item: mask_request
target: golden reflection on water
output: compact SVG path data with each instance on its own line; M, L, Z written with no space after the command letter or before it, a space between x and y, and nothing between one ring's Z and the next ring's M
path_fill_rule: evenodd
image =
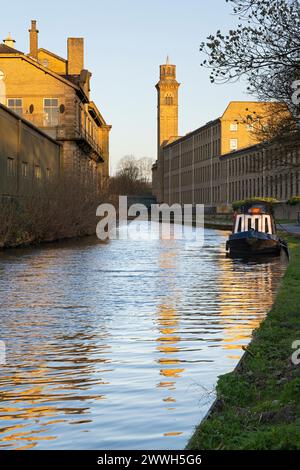
M261 261L257 263L255 273L252 269L244 270L242 277L238 280L235 272L236 264L243 261L235 261L231 259L220 257L220 264L219 276L218 280L220 289L219 295L220 303L220 324L224 324L224 332L222 337L223 349L230 351L228 357L235 360L240 359L243 353L242 346L243 342L247 343L252 333L260 324L266 312L270 311L273 301L273 296L275 288L274 283L274 268L271 263Z
M65 252L60 247L49 250L33 251L23 257L18 254L14 263L7 262L10 272L0 276L0 289L6 294L3 323L10 341L14 341L12 359L0 371L0 449L72 448L74 438L78 447L85 448L92 442L95 449L109 435L111 449L121 442L124 448L132 448L135 441L121 441L132 432L131 439L149 438L149 449L161 445L162 436L167 445L183 447L193 427L203 416L197 415L201 390L195 388L195 379L201 386L214 387L218 372L228 371L235 360L240 357L242 344L248 342L252 329L257 327L272 302L276 284L280 276L271 264L253 266L248 269L224 257L221 236L214 232L212 246L201 256L194 247L189 250L175 241L164 241L154 253L152 245L147 245L137 254L135 245L120 246L117 241L100 249L80 246ZM132 420L125 434L119 423Z
M160 335L157 339L157 345L156 349L163 354L158 360L159 365L161 365L160 374L162 377L170 380L161 380L158 384L158 388L166 388L170 391L176 391L176 379L180 378L185 370L183 367L173 367L180 365L181 361L177 355L180 351L179 345L181 338L178 333L179 327L179 314L176 309L177 298L179 294L175 287L173 280L174 270L176 267L176 252L171 250L161 252L160 261L160 267L164 270L168 285L168 290L163 302L158 305L157 316L157 322ZM175 403L176 399L172 396L162 399L166 403ZM179 433L166 433L165 436L177 435ZM173 409L169 407L168 409Z
M92 343L85 347L79 340L87 340L85 333L76 335L78 341L77 345L73 343L71 347L61 345L61 359L55 357L55 362L70 362L67 366L55 365L51 367L45 363L36 364L32 370L21 370L17 368L13 374L9 374L10 367L6 367L8 374L1 377L1 384L11 383L10 390L0 390L0 402L12 403L19 406L0 406L0 420L23 420L22 424L0 428L0 449L12 447L18 450L24 450L36 447L42 441L51 441L58 438L49 432L55 424L67 422L67 419L54 419L47 422L43 419L65 415L81 415L88 412L90 406L65 406L69 402L85 402L91 400L95 402L106 399L104 394L93 395L87 394L80 396L80 392L96 383L101 385L110 383L102 380L93 381L94 364L110 362L104 358L91 359L92 354L98 352L96 346ZM29 431L15 432L17 430L26 428L29 423L34 423L34 428ZM87 420L70 421L69 424L79 424L92 422ZM53 403L62 401L64 406L58 406ZM69 341L70 337L63 335L63 341ZM51 343L47 352L51 354ZM47 433L47 436L41 436L42 433ZM63 353L67 353L67 357L63 357ZM57 372L53 377L53 370ZM57 356L56 350L52 353ZM74 335L70 338L74 340Z

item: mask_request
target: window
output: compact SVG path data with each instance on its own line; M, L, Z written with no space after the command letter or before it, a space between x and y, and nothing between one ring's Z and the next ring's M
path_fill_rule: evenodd
M15 164L14 159L9 157L7 160L7 175L10 176L14 176L15 174Z
M58 99L56 98L45 98L44 101L44 126L47 127L53 127L58 125L59 121L59 106Z
M27 177L28 175L28 163L26 162L22 162L21 167L21 173L22 177Z
M168 105L173 105L173 96L169 94L165 96L165 104Z
M7 105L9 109L20 115L22 115L23 114L22 99L18 98L9 98L7 101Z
M238 129L238 124L236 123L231 123L230 126L230 131L236 132Z
M237 150L238 146L238 142L237 139L230 139L230 150Z
M36 179L40 180L41 178L41 169L39 165L35 165L34 174Z

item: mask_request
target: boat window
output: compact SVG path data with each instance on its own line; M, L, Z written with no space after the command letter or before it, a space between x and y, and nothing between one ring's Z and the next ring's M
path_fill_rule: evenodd
M237 232L241 232L242 230L242 217L239 217L238 223Z
M259 219L257 218L255 218L255 230L258 231L259 231Z
M272 229L272 225L271 218L270 216L266 216L264 217L264 221L265 233L273 234Z
M243 229L243 215L238 215L236 219L235 225L234 232L237 233L241 232Z
M265 233L267 233L269 232L269 221L267 217L265 217L265 231L264 229Z
M252 228L252 220L250 216L248 219L248 230L251 230Z

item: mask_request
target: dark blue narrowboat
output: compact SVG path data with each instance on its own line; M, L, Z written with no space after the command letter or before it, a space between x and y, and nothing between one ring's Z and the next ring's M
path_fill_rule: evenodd
M234 218L233 230L226 244L226 251L233 256L272 255L279 255L283 249L288 254L288 249L286 241L277 236L276 231L276 226L271 207L265 203L248 203L241 207L239 211L235 213Z

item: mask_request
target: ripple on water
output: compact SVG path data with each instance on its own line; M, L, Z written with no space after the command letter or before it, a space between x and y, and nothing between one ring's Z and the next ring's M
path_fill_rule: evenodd
M195 426L205 414L214 397L214 389L218 375L233 369L242 353L242 349L270 307L286 264L279 258L258 263L227 259L224 255L225 234L207 229L205 246L179 241L129 241L115 240L108 244L100 244L91 239L52 245L36 249L14 250L0 255L1 337L7 345L7 364L0 369L0 448L7 449L45 448L49 449L72 448L131 448L182 449Z

